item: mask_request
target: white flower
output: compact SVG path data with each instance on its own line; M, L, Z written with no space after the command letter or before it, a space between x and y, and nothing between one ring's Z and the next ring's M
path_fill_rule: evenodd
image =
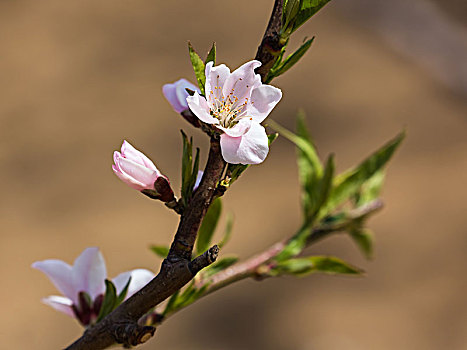
M76 318L84 325L86 326L95 322L99 313L102 303L105 290L105 280L107 276L106 266L102 255L97 247L92 247L84 250L76 260L72 266L60 260L52 259L32 263L32 267L41 271L47 276L57 289L57 290L65 296L51 296L41 299L44 303L63 313ZM131 278L126 297L127 298L136 292L149 282L154 276L153 272L143 269L138 269L122 273L112 280L117 290L117 296L123 290L130 277Z
M214 125L224 132L220 139L222 155L226 162L234 164L257 164L263 162L268 153L268 139L265 129L260 124L268 115L281 98L282 94L281 90L275 87L261 83L261 77L253 71L262 64L258 61L254 60L246 63L231 73L229 68L222 64L213 68L213 62L208 63L205 70L206 80L205 89L206 97L201 96L198 92L186 99L191 111L203 122Z

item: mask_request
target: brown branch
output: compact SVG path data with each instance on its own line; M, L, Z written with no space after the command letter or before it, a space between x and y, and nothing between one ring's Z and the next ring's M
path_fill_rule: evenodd
M193 247L200 224L212 200L217 184L221 178L225 165L221 153L219 139L212 137L209 155L202 180L181 217L178 229L171 247L168 257L163 262L159 274L147 285L123 303L101 321L87 330L82 336L65 350L98 350L107 348L117 342L129 346L136 345L146 341L154 334L154 327L140 326L137 321L153 308L188 283L198 271L212 263L217 257L219 247L215 246L199 257L191 261Z
M263 63L256 71L261 77L263 81L276 61L286 41L281 40L280 32L282 25L282 16L284 0L275 0L273 10L266 30L260 45L258 48L255 59Z

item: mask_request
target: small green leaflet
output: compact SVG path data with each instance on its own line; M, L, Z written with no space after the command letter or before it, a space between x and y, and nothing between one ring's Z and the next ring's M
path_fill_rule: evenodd
M208 53L205 61L204 64L207 65L207 63L212 61L214 66L216 63L216 46L215 42L214 42L209 52Z
M232 257L225 257L216 262L210 266L204 269L202 272L204 278L209 277L229 267L238 261L238 257L234 256L230 256Z
M169 247L160 245L151 245L150 248L152 252L153 252L160 257L164 259L168 256L169 251Z
M187 206L188 202L191 198L193 191L194 184L195 184L199 166L199 148L196 149L196 153L195 158L193 163L193 153L192 138L188 139L187 135L181 130L183 141L182 166L182 187L181 192L184 206Z
M188 42L188 46L190 59L197 79L198 85L200 89L202 95L204 95L204 89L206 77L205 76L205 65L203 61L200 57L196 52L190 42Z
M367 259L371 259L373 256L373 244L374 238L372 233L369 229L361 228L355 228L349 232L350 236L356 244L360 250Z
M293 27L291 32L294 32L296 30L307 21L325 5L331 0L300 0L301 4L300 9L293 23Z
M405 132L401 132L395 137L367 158L355 168L349 170L337 176L334 180L333 189L327 204L327 212L329 212L345 201L356 195L364 184L377 172L385 166L401 143L405 136Z
M209 249L211 242L213 236L219 219L222 211L222 205L221 198L216 198L212 203L207 212L201 224L198 234L196 245L196 250L198 254L202 254Z
M113 310L117 305L117 294L116 289L113 283L110 281L106 279L105 282L106 289L103 301L97 320L97 322L101 321L108 314L113 311Z
M304 276L313 273L358 275L363 273L362 269L357 268L338 258L330 256L312 256L310 257L298 258L281 261L273 268L273 271L278 274L287 274L299 276Z

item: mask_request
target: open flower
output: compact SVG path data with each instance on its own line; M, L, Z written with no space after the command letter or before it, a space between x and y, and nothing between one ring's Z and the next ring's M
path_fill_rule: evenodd
M102 255L97 247L92 247L84 250L76 260L72 266L60 260L53 259L35 262L32 267L41 271L47 276L57 289L64 296L51 296L41 299L44 303L63 313L76 318L84 325L86 326L95 322L99 314L105 292L105 281L107 274L105 263ZM117 290L117 296L121 292L131 277L126 298L131 296L149 282L154 276L153 272L143 269L138 269L122 273L112 280Z
M181 113L189 108L186 99L189 95L186 89L190 89L190 90L199 92L199 88L190 82L185 79L180 79L174 83L168 84L163 85L163 93L165 97L177 113Z
M114 151L114 164L112 168L115 174L124 182L133 188L143 192L152 198L159 199L165 202L171 201L174 197L168 178L160 173L160 172L149 158L135 148L128 142L124 140L121 148L121 152Z
M206 82L205 87L206 97L201 96L197 91L193 96L187 97L187 102L190 109L201 121L212 125L224 132L220 139L222 155L226 162L234 164L257 164L263 162L268 153L268 139L264 127L260 124L268 115L281 98L282 94L281 90L270 85L262 84L260 76L253 71L260 66L261 62L254 60L246 63L231 73L229 68L222 64L213 68L213 62L209 62L205 67Z

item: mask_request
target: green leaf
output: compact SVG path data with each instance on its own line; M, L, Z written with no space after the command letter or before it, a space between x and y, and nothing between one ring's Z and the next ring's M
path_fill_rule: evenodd
M332 188L332 184L334 173L335 166L334 165L334 156L331 154L328 158L322 178L317 182L317 187L316 191L313 191L314 197L310 196L309 200L311 203L310 208L310 212L306 213L311 225L311 223L318 215L321 209L326 203L329 197Z
M163 312L162 313L163 316L165 316L173 310L174 310L174 306L176 303L181 290L179 289L170 297Z
M204 252L210 247L211 241L217 225L222 209L222 205L221 198L216 198L212 203L207 212L203 220L200 228L198 234L196 248L198 254L202 254Z
M301 253L305 247L307 239L310 235L312 233L312 229L310 225L304 224L300 229L287 243L284 249L276 256L275 261L283 261L295 256Z
M230 239L233 227L233 223L234 219L232 214L228 212L226 222L226 226L224 231L224 235L222 239L218 244L219 249L222 249Z
M355 168L347 171L337 176L334 181L333 188L327 206L327 211L329 212L351 197L356 195L360 190L362 185L372 177L377 172L384 167L391 158L398 147L401 143L405 136L405 132L402 132L387 143L374 153L367 158Z
M171 307L171 311L177 310L185 307L191 304L201 297L207 289L208 285L205 285L200 288L195 287L194 282L191 282L181 294L177 295Z
M150 248L152 252L153 252L160 257L164 259L168 256L169 251L169 247L160 245L151 245Z
M376 199L380 196L381 190L384 183L385 176L385 172L383 170L379 170L367 181L363 184L359 192L356 196L356 205L361 206L372 201Z
M203 270L203 276L205 277L209 277L229 267L234 264L238 261L238 257L232 256L230 257L225 257L223 258L211 265L207 268Z
M215 66L216 60L216 45L214 41L212 45L212 46L208 54L204 63L205 65L209 62L212 61Z
M331 0L302 0L300 9L298 13L295 18L293 27L292 32L296 30L308 20L316 13L325 5Z
M362 273L362 270L347 263L339 258L327 256L312 256L301 258L291 259L279 262L273 269L280 274L289 274L299 276L304 276L313 273L340 274L344 274L357 275Z
M194 165L193 162L193 153L192 138L188 139L187 135L181 130L183 141L182 166L182 185L181 192L184 205L186 206L191 197L193 191L193 187L195 183L198 170L199 162L199 149L197 149Z
M358 229L354 229L349 232L351 237L361 251L367 259L371 259L373 256L373 244L374 238L372 233L369 229L360 228Z
M201 92L204 96L204 89L206 77L205 76L205 65L203 61L200 57L196 52L190 42L188 42L188 46L190 58L198 83Z
M270 73L273 78L277 77L283 74L287 71L299 61L301 57L305 54L310 47L314 39L314 37L305 42L305 43L292 54L290 55L276 67L272 68Z
M116 289L113 283L110 281L106 279L105 281L106 289L103 301L97 320L97 322L101 321L104 317L110 313L116 307L117 297Z
M276 122L271 119L268 123L270 126L296 145L299 150L300 166L302 162L306 162L307 166L306 167L309 172L313 172L321 177L323 169L315 148L309 136L301 135L300 134L296 135L282 126ZM303 123L303 112L299 112L298 117L298 124Z
M116 307L121 304L124 300L127 294L128 290L131 280L131 275L123 289L118 296L116 300L115 307Z
M282 22L282 28L285 29L289 27L290 22L293 22L299 11L301 6L301 0L286 0L284 3L283 9Z

